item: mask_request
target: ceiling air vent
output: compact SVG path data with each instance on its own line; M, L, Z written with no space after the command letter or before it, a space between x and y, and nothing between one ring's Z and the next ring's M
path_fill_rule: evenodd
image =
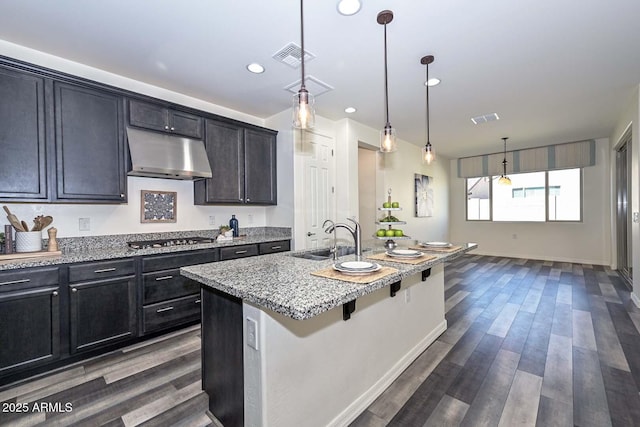
M276 60L286 64L294 68L299 68L301 65L301 59L302 51L300 46L292 42L287 45L281 49L272 56ZM305 50L305 62L312 60L316 56Z
M471 120L475 125L489 122L499 120L499 116L495 113L490 113L488 114L482 115L475 117L471 118Z
M315 97L334 89L333 87L310 75L306 75L305 78L305 86L308 91ZM300 88L301 80L299 79L284 88L294 94L296 94Z

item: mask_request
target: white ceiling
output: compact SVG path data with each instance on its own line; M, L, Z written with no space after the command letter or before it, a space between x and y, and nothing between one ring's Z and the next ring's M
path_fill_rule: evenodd
M344 108L352 105L359 110L349 117L377 129L384 126L383 27L375 22L379 11L390 8L395 18L388 26L389 87L390 119L400 138L419 145L424 145L425 113L425 67L419 59L428 53L436 56L429 73L443 82L430 90L431 141L438 153L452 157L502 151L502 136L509 136L509 148L520 148L609 136L640 82L640 0L520 0L439 0L364 0L360 13L349 18L336 13L337 0L305 1L305 48L316 57L305 65L307 73L335 88L316 98L317 114L335 120L347 117ZM300 78L300 70L275 61L271 56L290 42L300 43L299 2L295 0L99 0L3 0L0 18L0 39L182 93L263 118L290 108L291 94L283 89ZM496 112L501 120L473 126L470 117ZM267 71L260 75L249 74L244 67L254 61L262 63Z

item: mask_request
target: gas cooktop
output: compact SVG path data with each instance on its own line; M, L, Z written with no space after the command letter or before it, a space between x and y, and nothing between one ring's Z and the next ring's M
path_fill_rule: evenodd
M184 238L165 239L155 240L135 241L127 242L128 246L133 249L139 249L158 248L175 246L190 245L206 243L211 243L215 240L213 238L205 237L188 237Z

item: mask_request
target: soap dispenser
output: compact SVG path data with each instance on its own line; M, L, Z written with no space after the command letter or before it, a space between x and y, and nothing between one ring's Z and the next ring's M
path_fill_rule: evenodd
M238 237L239 235L239 225L235 215L232 215L232 217L229 222L229 225L233 232L233 237Z

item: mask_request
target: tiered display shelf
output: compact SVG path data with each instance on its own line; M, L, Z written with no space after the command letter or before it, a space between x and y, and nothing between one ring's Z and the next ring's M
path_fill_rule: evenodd
M373 237L379 240L386 240L384 246L388 249L394 249L397 245L394 240L401 240L410 239L410 237L405 235L401 236L380 236L374 235ZM388 226L388 230L392 230L394 225L403 225L407 223L404 221L380 221L376 221L376 225ZM391 216L391 212L398 211L402 211L402 207L392 208L394 207L387 208L383 207L379 207L377 210L387 212L386 217ZM388 195L387 202L391 205L391 189L388 189Z

